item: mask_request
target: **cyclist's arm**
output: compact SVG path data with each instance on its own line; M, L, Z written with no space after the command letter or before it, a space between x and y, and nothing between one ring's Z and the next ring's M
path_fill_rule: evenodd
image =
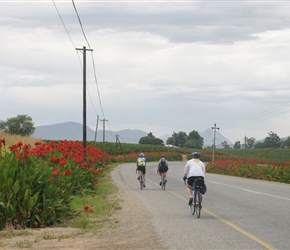
M186 178L189 172L189 166L188 162L185 166L184 171L184 175Z
M205 164L203 162L203 165L202 170L205 175L206 169L205 168Z

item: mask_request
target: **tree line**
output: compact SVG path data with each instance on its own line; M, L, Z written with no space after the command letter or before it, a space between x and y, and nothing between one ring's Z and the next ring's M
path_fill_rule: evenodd
M256 139L253 137L246 137L242 144L241 141L236 141L233 147L234 149L249 148L282 148L290 146L290 136L286 140L282 140L277 134L272 131L270 131L265 139L261 141L256 142ZM187 135L186 133L181 131L177 133L174 132L171 137L167 138L166 144L169 145L185 148L202 149L204 142L204 138L200 136L197 131L193 130ZM161 139L157 138L150 132L147 136L140 138L139 143L140 144L165 145ZM221 143L224 148L231 148L229 144L225 141ZM214 147L212 145L210 148Z
M184 132L181 131L177 133L174 132L171 137L168 138L166 142L167 145L171 145L173 146L187 148L202 149L204 141L203 137L201 137L197 131L193 130L188 135ZM164 144L163 140L160 139L155 137L151 131L147 136L143 137L140 138L139 143L140 144L165 145Z
M289 136L286 140L282 140L277 134L272 131L270 131L265 139L261 141L255 142L256 139L253 137L247 138L249 137L245 137L245 140L243 144L242 145L240 141L236 141L234 145L234 148L280 148L289 147L290 145L290 138Z
M5 132L10 134L14 134L24 136L28 136L32 135L35 131L34 124L31 117L27 115L19 115L16 117L10 118L5 121L0 121L0 128ZM233 147L234 149L247 148L282 148L290 146L290 136L286 140L282 140L277 134L272 131L270 131L265 139L261 141L256 142L256 139L253 137L245 137L244 142L236 141ZM195 129L188 134L185 132L181 131L177 133L173 132L172 136L167 139L166 144L171 145L176 147L198 149L202 149L204 144L204 137L203 139ZM157 145L164 146L164 142L160 139L155 137L151 131L145 136L140 138L139 144ZM230 145L225 141L221 143L224 148L230 148Z

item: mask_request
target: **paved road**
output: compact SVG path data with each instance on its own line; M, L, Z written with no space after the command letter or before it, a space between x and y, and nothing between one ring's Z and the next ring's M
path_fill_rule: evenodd
M167 247L171 249L290 249L290 185L221 175L206 174L206 182L208 190L204 197L204 207L202 211L200 220L190 214L188 204L187 206L188 198L182 178L185 162L170 162L167 189L164 191L160 189L158 178L156 173L157 163L148 163L147 168L147 175L146 188L140 191L135 170L135 164L124 164L118 167L120 176L124 182L140 199L144 206L150 210L154 219L154 226L156 231L160 236Z

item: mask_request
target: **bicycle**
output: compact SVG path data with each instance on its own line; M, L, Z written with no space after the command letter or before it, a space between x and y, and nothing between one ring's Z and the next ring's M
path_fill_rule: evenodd
M166 173L162 172L164 173L161 173L161 189L164 190L165 190L166 186L166 181L167 183L166 177Z
M202 206L201 201L202 203L202 195L200 189L204 184L204 179L200 178L196 178L198 179L195 179L194 184L192 187L192 189L194 192L193 196L193 200L192 205L188 206L190 207L190 211L192 215L196 215L197 218L201 218L200 217Z
M144 186L144 176L143 171L140 171L139 180L140 185L140 189L143 190Z

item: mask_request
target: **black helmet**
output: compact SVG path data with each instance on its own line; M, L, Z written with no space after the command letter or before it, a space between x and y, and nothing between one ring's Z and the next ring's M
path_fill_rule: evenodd
M139 157L144 157L144 153L140 153Z
M200 158L201 154L198 152L194 152L190 155L194 158Z

